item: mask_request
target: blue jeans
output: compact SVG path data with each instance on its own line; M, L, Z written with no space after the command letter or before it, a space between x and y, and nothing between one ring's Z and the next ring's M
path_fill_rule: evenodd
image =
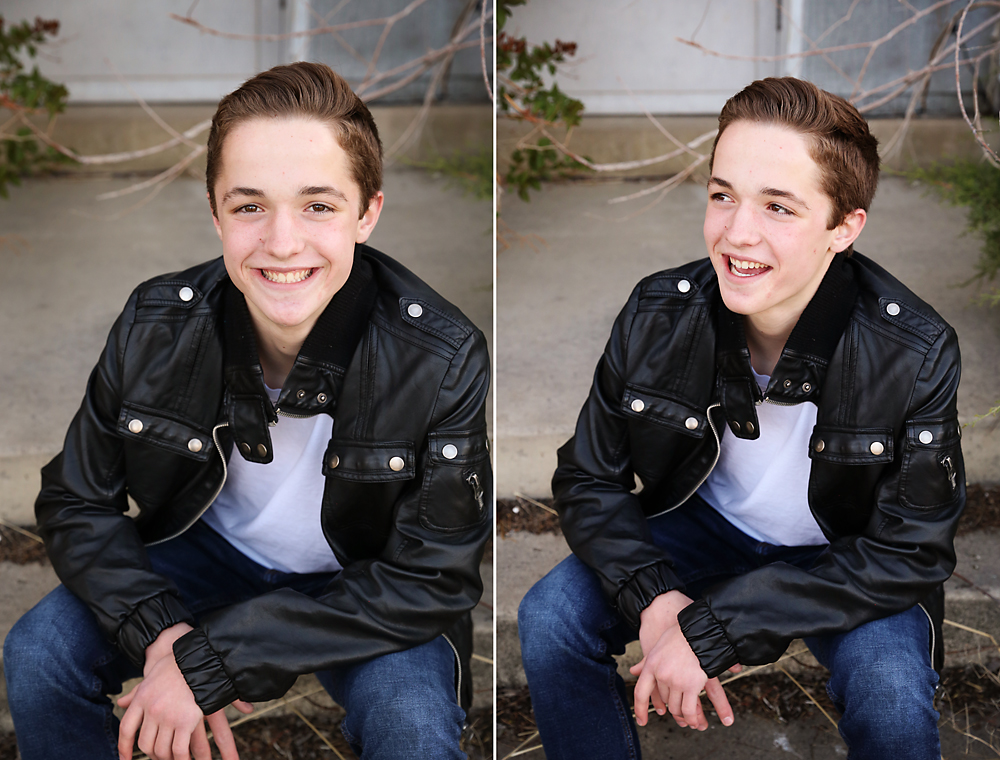
M570 556L539 581L523 599L519 612L519 630L523 661L538 727L548 760L592 757L605 759L642 757L626 690L612 655L623 654L627 643L638 638L638 632L625 623L605 598L596 575L575 556ZM832 672L827 691L843 717L838 725L852 760L902 758L909 760L940 760L937 714L932 705L938 677L931 664L929 619L920 607L866 624L846 633L805 641L818 660ZM724 579L779 561L808 569L824 547L780 547L758 541L743 534L697 496L681 507L649 521L654 542L668 551L690 597L697 599L706 588Z
M73 594L60 585L15 624L4 644L4 663L10 707L22 760L90 760L117 760L118 723L108 694L120 693L123 682L142 673L103 637L90 610ZM321 683L346 713L341 728L346 738L360 758L465 758L458 745L466 713L458 706L455 688L455 656L448 642L440 637L426 644L356 665L315 674ZM333 576L329 574L287 574L262 567L243 555L201 521L180 537L147 549L154 569L175 581L185 604L195 616L282 588L292 588L313 597L320 594Z

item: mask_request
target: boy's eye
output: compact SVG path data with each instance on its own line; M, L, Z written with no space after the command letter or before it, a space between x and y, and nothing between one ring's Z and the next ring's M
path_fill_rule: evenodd
M314 203L309 205L309 210L315 213L320 213L329 211L333 210L325 204L321 203Z
M777 203L771 203L768 205L768 209L780 215L790 215L794 214L790 210L783 206Z
M256 204L246 204L236 209L237 213L251 213L249 214L257 213L261 208Z
M710 199L714 201L726 201L731 199L726 193L717 192L710 195Z

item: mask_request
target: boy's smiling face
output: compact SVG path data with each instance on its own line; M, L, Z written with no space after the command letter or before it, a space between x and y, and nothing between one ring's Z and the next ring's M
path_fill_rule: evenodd
M703 232L710 257L718 276L722 298L731 311L748 316L751 326L770 336L787 335L816 291L835 254L851 244L864 227L865 211L857 209L832 231L827 228L833 204L821 187L821 169L811 156L809 138L787 127L738 121L726 128L716 147Z
M234 284L244 295L257 331L281 343L302 343L326 306L347 280L352 267L355 244L366 241L374 228L382 206L381 191L368 205L361 200L359 187L351 176L348 157L327 125L313 118L269 118L249 120L233 128L223 145L221 168L214 190L217 203L216 228L222 242L225 265ZM359 219L359 210L366 206L365 214Z

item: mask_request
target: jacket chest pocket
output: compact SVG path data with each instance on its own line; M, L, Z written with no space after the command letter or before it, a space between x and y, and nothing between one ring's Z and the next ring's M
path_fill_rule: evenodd
M334 546L339 556L358 557L373 557L382 550L390 530L396 501L415 476L416 468L414 446L412 442L362 442L335 438L330 441L324 458L323 473L326 477L323 501L322 525L327 538Z
M423 527L440 532L455 532L469 529L489 519L493 485L486 432L484 428L476 431L461 431L430 434L428 440L428 463L423 480L419 511L419 519Z
M680 463L673 471L682 472L693 469L693 458L701 458L706 437L714 441L706 411L695 407L688 402L670 396L658 391L630 383L626 385L620 404L620 410L629 421L629 440L633 469L645 483L659 481L664 474L664 468L670 463ZM702 464L694 468L700 471L705 468Z
M812 461L809 482L809 500L824 532L842 535L854 535L864 531L875 503L877 486L895 455L893 431L889 428L842 428L816 424L810 439L808 455Z

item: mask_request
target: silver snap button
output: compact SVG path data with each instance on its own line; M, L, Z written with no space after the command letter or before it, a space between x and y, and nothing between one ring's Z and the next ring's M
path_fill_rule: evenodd
M695 417L690 417L685 420L685 427L690 430L696 430L699 425L699 421Z
M266 446L263 444L258 444L257 448L257 452L260 457L266 457L268 452Z
M296 396L299 399L303 399L306 395L306 391L301 389L297 391Z
M822 452L825 448L825 442L821 439L815 443L814 447L814 451L818 453Z
M415 318L419 318L423 312L422 308L419 304L413 303L407 307L407 312L410 317Z
M244 442L240 444L240 450L243 455L248 456L251 454L251 448L248 442Z
M390 469L397 472L402 470L404 468L405 464L404 460L400 457L396 456L390 459L388 464Z
M458 450L456 446L452 444L446 444L442 449L442 454L445 458L450 460L455 458L458 454Z
M329 465L332 470L338 467L340 463L340 458L338 454L333 454L329 461Z
M187 447L191 452L196 453L200 452L203 448L203 444L201 440L197 438L192 438L187 442Z
M749 433L753 433L755 429L755 427L752 421L748 421L746 424L746 428Z
M919 433L918 440L923 444L930 444L933 440L933 436L932 432L928 430L924 430Z
M881 442L875 441L870 446L870 450L872 454L877 456L882 454L884 451L884 446Z
M894 316L899 315L901 310L899 305L896 303L889 303L886 307L886 311L889 315Z
M688 293L691 289L691 283L685 279L681 279L677 285L677 289L682 293Z
M635 412L640 413L644 410L645 406L644 402L640 399L636 399L631 402L630 408Z
M317 402L321 404L327 403L326 402L328 398L327 394L323 393L319 393L317 396Z
M806 382L801 386L803 392L808 393L811 391L812 387L810 383Z
M128 430L134 434L138 434L142 432L144 426L142 422L138 419L132 419L128 424Z
M787 389L791 387L792 383L791 379L786 379L783 383L783 387Z
M185 302L191 301L194 296L194 292L190 287L184 286L178 291L178 295L181 300Z

